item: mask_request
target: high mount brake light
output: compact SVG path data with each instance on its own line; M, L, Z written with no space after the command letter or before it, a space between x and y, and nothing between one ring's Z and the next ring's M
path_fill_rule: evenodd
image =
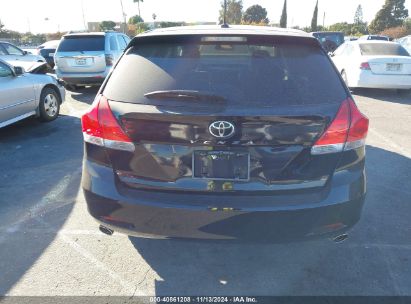
M351 98L347 98L342 104L335 118L320 138L319 138L311 149L311 154L317 155L340 152L355 149L365 145L365 141L368 131L369 119L361 113Z
M131 140L123 130L112 112L107 99L101 95L96 98L90 111L82 116L82 128L84 141L93 144L106 147L111 149L127 151L133 152L135 150L135 146Z

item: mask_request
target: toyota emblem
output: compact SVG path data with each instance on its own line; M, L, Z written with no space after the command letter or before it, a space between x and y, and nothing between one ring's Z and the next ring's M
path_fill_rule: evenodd
M225 121L216 121L212 123L211 123L209 127L209 130L210 134L217 138L221 139L225 139L229 138L234 135L235 131L235 128L233 124L229 122Z

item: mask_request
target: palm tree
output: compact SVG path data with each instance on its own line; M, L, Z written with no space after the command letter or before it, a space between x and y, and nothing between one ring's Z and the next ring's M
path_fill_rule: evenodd
M138 4L138 13L141 18L140 7L140 2L145 2L142 0L133 0L133 2Z

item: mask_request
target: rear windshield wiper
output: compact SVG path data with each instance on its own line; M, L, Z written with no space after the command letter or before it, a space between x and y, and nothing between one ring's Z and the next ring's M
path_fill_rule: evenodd
M226 101L225 97L206 92L202 92L193 90L165 90L163 91L155 91L144 94L145 97L151 99L173 99L184 100L205 101L214 101L221 102Z

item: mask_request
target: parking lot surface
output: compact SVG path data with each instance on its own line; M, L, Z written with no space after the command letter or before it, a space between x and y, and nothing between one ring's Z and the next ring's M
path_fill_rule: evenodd
M79 118L93 100L96 90L89 88L74 93L69 92L60 117L52 123L42 124L32 118L0 130L0 295L49 296L81 295L86 296L101 295L126 296L157 295L411 295L411 134L411 95L400 95L393 91L368 90L359 92L354 96L360 108L370 119L370 131L367 143L367 157L368 193L362 219L351 232L348 241L338 244L325 240L286 244L234 243L139 239L115 233L111 238L99 232L97 223L88 215L84 199L80 189L82 154L82 136Z

